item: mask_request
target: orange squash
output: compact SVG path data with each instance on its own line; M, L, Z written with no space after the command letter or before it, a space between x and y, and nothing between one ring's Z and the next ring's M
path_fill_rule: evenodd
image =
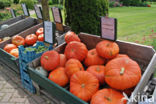
M83 71L84 70L83 66L79 60L75 59L70 59L66 62L65 67L65 71L69 78L75 73L79 71Z
M17 59L19 56L19 51L17 47L16 49L12 49L10 52L10 54L16 57Z
M12 44L7 44L6 46L5 44L4 50L9 53L11 53L9 52L13 49L16 49L17 48L16 45Z
M124 96L122 95L123 94L115 90L111 89L103 89L98 91L93 95L93 96L91 100L91 103L89 104L126 104L127 102L128 101L124 100Z
M80 38L76 35L77 34L71 31L68 31L65 35L65 41L66 43L70 43L72 41L76 41L80 42Z
M60 54L60 65L61 67L65 67L65 64L67 60L65 55L64 54Z
M131 59L127 57L123 57L121 58L117 58L113 59L106 64L105 71L105 80L108 85L113 88L120 90L124 90L130 88L131 88L137 85L140 80L141 76L141 70L139 66L136 62Z
M87 102L89 101L94 94L98 91L99 87L99 82L97 78L93 75L86 71L78 71L80 72L76 72L75 75L74 73L70 80L70 92L79 98Z

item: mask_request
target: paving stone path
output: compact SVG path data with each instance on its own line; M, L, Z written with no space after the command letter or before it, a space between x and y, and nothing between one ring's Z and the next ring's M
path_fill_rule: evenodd
M0 104L57 104L50 101L51 100L47 98L47 97L43 95L39 96L31 93L24 89L23 89L20 79L19 75L17 75L11 71L4 67L0 63Z

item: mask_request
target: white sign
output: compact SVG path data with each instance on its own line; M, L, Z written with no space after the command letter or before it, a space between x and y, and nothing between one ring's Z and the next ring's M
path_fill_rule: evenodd
M53 27L52 22L48 21L44 21L44 38L45 42L47 42L53 44L54 43L53 40Z
M105 39L112 40L116 40L117 31L117 27L115 26L117 26L116 21L116 19L107 17L101 17L101 37Z
M16 16L16 15L13 9L11 7L10 11L13 18L17 17Z
M52 11L54 20L56 23L62 23L62 19L60 11L60 9L56 7L52 7Z
M41 8L36 5L34 5L35 13L36 11L37 18L42 19L42 17Z
M29 16L29 12L26 6L26 4L22 3L21 5L25 16Z

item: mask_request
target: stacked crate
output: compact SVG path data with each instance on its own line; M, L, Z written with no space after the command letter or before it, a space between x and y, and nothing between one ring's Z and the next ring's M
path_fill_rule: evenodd
M35 93L35 87L33 85L31 78L30 78L28 73L27 70L27 65L28 63L42 55L44 52L38 53L37 53L34 51L30 51L24 52L25 50L24 46L19 46L19 64L20 68L21 80L23 87L29 91L29 92L34 93ZM36 46L32 46L31 48L39 48L37 47L42 46L47 47L48 50L51 50L52 48L52 46L45 46L43 42L37 42ZM47 51L46 49L45 51Z

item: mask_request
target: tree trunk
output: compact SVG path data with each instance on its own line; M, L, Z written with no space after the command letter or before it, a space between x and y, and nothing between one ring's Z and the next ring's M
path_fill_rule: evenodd
M49 10L48 0L41 0L41 1L43 12L42 11L43 16L43 20L48 21L50 21Z

